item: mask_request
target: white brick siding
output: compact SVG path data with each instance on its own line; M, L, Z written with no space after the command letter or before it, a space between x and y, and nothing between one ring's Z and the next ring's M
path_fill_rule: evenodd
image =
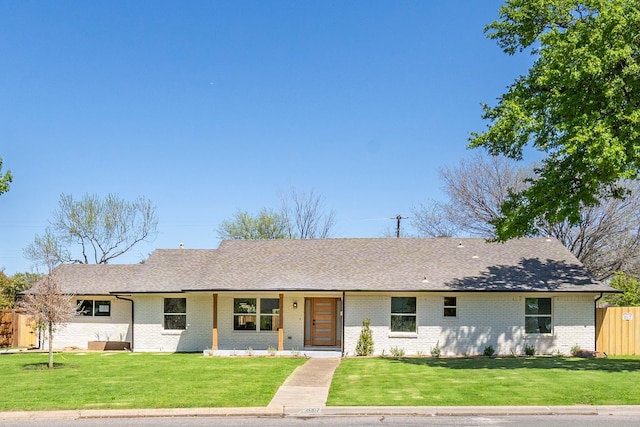
M54 333L53 342L55 349L62 349L66 347L76 347L80 349L87 349L89 341L131 341L130 323L131 311L131 303L127 301L117 299L112 296L75 296L72 300L94 300L105 301L107 300L111 302L111 315L107 317L77 316L72 319L69 323L61 327ZM45 348L48 346L45 339Z
M191 294L186 293L182 294L150 295L137 296L132 297L135 302L135 334L134 351L181 352L198 352L210 347L212 338L212 316L213 310L212 295L207 293L197 293ZM164 298L186 298L186 320L187 326L185 330L164 330Z
M496 354L522 354L526 345L533 345L539 354L559 353L568 354L574 344L586 350L595 350L594 301L598 294L506 293L475 292L471 293L371 293L351 292L346 294L344 320L344 350L347 355L354 355L363 319L370 317L376 354L387 353L396 346L411 355L421 352L427 356L436 345L440 347L442 355L482 354L486 346L493 345ZM129 297L135 301L134 351L183 352L199 352L212 347L213 305L212 293L179 293L162 295L136 295ZM56 349L71 346L86 348L89 341L109 339L131 341L130 319L131 303L108 296L86 298L111 300L111 316L107 318L95 317L77 317L53 337ZM278 333L274 331L233 331L233 301L236 297L259 298L279 298L279 292L263 293L218 293L218 349L223 350L236 350L240 355L249 348L260 350L278 346ZM286 292L284 296L284 350L303 350L305 329L305 298L327 296L338 299L342 294ZM553 330L551 334L525 334L524 329L524 306L526 297L552 298ZM390 333L390 327L391 296L416 296L417 333ZM186 330L163 330L164 297L187 298ZM444 296L455 296L457 300L457 318L443 317Z
M345 343L344 350L347 355L354 355L363 319L370 317L375 353L380 354L384 350L387 355L395 347L402 349L409 355L420 352L426 355L438 344L442 355L482 354L486 346L493 346L497 354L522 354L526 345L533 345L540 354L560 353L569 354L572 346L577 345L583 349L594 350L595 342L594 307L595 294L563 295L548 293L543 294L505 293L422 293L386 294L348 293L346 297L345 318ZM551 334L526 334L524 328L524 302L527 297L552 298L553 330ZM391 296L416 296L417 333L390 333ZM443 296L457 296L457 318L447 318L443 316Z

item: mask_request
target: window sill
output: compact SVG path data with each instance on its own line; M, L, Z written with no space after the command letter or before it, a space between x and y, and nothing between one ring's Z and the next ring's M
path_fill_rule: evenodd
M181 335L184 331L185 333L186 329L178 330L165 330L163 329L161 333L161 335Z
M79 315L75 315L74 318L77 319L101 319L110 320L111 318L111 316L97 316Z
M388 337L389 338L418 338L418 333L416 332L389 332Z

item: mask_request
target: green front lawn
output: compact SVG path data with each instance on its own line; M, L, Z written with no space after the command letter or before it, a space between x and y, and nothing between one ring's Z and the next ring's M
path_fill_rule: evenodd
M305 362L305 358L282 358L268 357L237 358L221 357L205 358L197 354L103 353L63 353L55 355L56 369L46 370L48 354L10 354L0 355L0 376L3 386L0 411L29 410L154 408L191 407L233 407L266 406L282 383L295 368Z
M520 405L640 405L640 358L634 357L599 359L541 357L537 358L484 358L474 359L390 358L345 358L334 375L327 405L350 406L369 405L380 406L395 405L399 406Z

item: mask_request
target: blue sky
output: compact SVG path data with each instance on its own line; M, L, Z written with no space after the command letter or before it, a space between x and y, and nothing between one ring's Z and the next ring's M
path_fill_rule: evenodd
M129 201L143 195L155 203L160 221L156 241L138 246L117 261L134 264L156 248L215 248L219 242L215 229L239 209L255 212L264 207L280 208L280 195L293 187L322 194L338 218L334 237L379 237L396 225L390 218L400 213L408 217L412 208L429 199L442 199L438 170L472 154L466 147L469 132L483 130L480 102L492 103L519 74L525 74L532 58L525 55L510 57L483 34L483 26L496 19L500 1L214 1L90 1L0 1L0 156L15 178L9 192L0 196L0 266L8 274L31 270L31 263L23 257L23 249L44 231L62 193L75 195L116 193Z

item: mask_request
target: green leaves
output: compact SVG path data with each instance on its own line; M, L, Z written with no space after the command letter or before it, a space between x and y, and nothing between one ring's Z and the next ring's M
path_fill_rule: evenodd
M284 215L265 208L260 211L258 215L253 215L246 211L237 211L232 220L223 221L218 228L218 233L221 239L238 239L251 240L270 239L289 238L287 221Z
M2 194L8 191L9 189L9 185L12 181L13 178L10 171L7 171L3 176L1 172L2 170L2 158L0 158L0 194Z
M471 134L470 147L483 147L494 155L502 154L514 159L522 159L524 147L532 147L546 154L537 178L528 189L510 198L502 209L503 217L495 221L499 241L530 234L541 220L578 221L580 207L593 205L602 197L624 195L616 183L623 179L635 179L640 169L640 40L637 30L640 26L640 7L636 0L588 1L544 0L511 0L500 9L500 19L487 26L486 31L509 55L533 46L532 52L537 58L528 75L519 77L499 99L496 107L485 106L483 117L491 123L484 132Z
M613 287L623 292L620 294L610 295L606 297L606 300L618 306L624 307L627 306L640 306L640 280L633 277L628 276L621 272L617 272L611 280L610 285Z

